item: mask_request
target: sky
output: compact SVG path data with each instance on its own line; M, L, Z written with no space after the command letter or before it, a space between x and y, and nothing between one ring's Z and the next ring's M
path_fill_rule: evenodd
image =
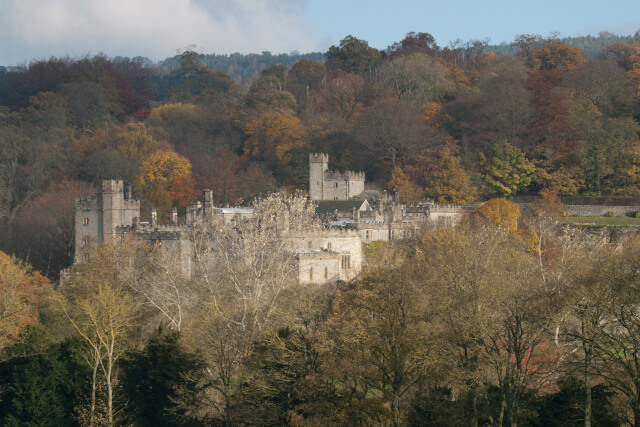
M601 30L623 35L633 34L640 29L640 0L540 0L536 2L513 0L410 0L406 1L358 0L0 0L0 65L11 66L56 56L78 57L103 53L109 56L142 56L158 61L174 55L180 50L195 46L203 53L258 53L265 51L277 53L325 51L349 34L368 41L371 46L382 49L404 37L410 31L431 33L440 46L446 46L453 40L489 39L491 44L512 41L517 34L540 34L544 36L557 31L562 36L597 35Z

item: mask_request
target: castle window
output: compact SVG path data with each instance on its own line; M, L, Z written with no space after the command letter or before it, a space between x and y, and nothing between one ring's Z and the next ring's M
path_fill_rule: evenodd
M324 270L324 278L327 279L328 279L328 267L325 267Z
M338 200L338 197L334 197L334 200Z
M369 230L366 230L365 233L365 239L368 240L370 239L370 234Z
M327 250L331 250L331 245L332 247L331 242L330 242L328 243L327 244Z
M311 267L309 271L309 279L312 280L313 280L313 267Z
M351 268L350 261L350 255L346 254L343 254L341 258L341 267L343 270L347 270Z
M82 221L83 226L88 226L89 224L89 217L83 217L83 223Z
M335 188L338 188L338 184L337 181L335 184Z

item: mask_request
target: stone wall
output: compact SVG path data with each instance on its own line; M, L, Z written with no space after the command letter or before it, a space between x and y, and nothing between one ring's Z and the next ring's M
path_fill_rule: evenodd
M629 212L640 211L640 206L609 206L587 205L564 205L563 209L569 213L569 215L586 216L602 216L612 212L614 216L625 216Z
M633 212L640 211L640 206L630 206L608 205L563 205L562 209L570 215L581 216L603 216L612 212L614 216L624 216L629 212ZM533 203L517 203L524 209L533 209Z

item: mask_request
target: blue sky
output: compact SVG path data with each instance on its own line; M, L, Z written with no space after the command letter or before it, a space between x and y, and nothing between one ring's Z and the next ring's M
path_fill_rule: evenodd
M411 31L432 33L441 47L458 38L464 40L490 38L491 43L510 42L516 34L531 33L547 35L556 30L563 36L594 34L604 30L620 34L632 34L640 28L640 0L599 1L585 0L523 2L500 0L397 1L323 0L0 0L0 65L14 65L48 57L69 55L75 57L102 52L110 56L145 56L155 60L163 59L188 46L196 45L205 53L259 52L269 50L273 53L323 51L349 34L367 40L373 47L384 48Z

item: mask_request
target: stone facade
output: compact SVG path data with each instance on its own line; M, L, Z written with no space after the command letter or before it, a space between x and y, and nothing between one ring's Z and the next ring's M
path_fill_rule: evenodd
M356 277L361 271L363 262L362 242L358 233L352 230L337 230L324 230L319 233L304 233L292 234L287 237L290 250L298 255L299 261L299 279L301 283L320 283L338 280L349 281Z
M341 172L328 170L328 154L314 153L309 155L309 175L310 189L309 193L312 200L346 200L357 197L364 191L365 176L364 172L355 172L351 171Z

